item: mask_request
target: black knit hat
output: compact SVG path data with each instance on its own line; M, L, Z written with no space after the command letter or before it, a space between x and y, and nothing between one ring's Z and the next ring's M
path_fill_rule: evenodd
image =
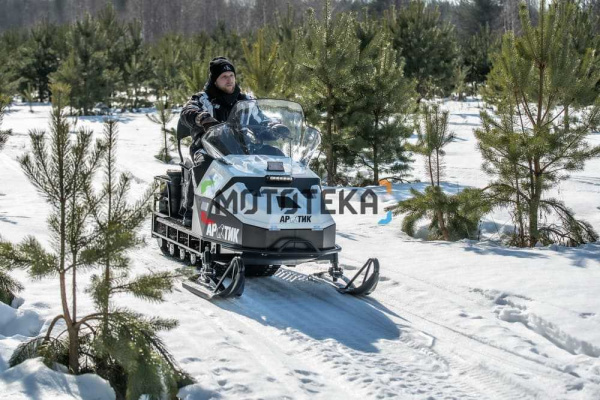
M235 75L235 68L231 62L227 58L223 57L217 57L212 59L209 65L209 73L210 71L209 79L213 84L223 72L233 72Z

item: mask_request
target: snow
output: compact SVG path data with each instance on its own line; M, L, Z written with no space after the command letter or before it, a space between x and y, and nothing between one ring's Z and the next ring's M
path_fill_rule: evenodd
M341 262L349 273L361 267L368 257L379 257L382 277L377 290L368 298L360 299L338 294L325 285L310 280L307 274L324 268L314 264L282 269L272 278L248 279L243 297L207 303L179 287L160 304L149 304L125 295L119 302L143 313L177 319L180 326L161 335L177 361L197 382L180 390L180 399L369 399L390 398L413 399L600 399L600 242L571 249L559 246L521 249L499 245L499 236L512 228L508 212L498 209L484 221L484 240L449 243L410 238L400 231L400 216L387 225L377 224L385 215L382 206L378 215L334 215L338 228L337 243L343 247ZM18 344L41 331L60 310L58 285L54 279L31 280L20 270L14 274L25 286L18 310L0 305L0 398L115 398L105 382L94 376L75 377L49 369L35 359L9 369L6 362ZM16 242L31 234L49 244L46 226L48 207L25 178L16 159L29 148L28 129L47 129L49 106L38 105L31 114L26 106L13 106L2 127L14 132L0 156L0 235ZM445 190L452 192L467 186L483 187L490 181L483 171L473 132L480 124L478 101L445 103L457 140L447 147ZM165 173L166 166L153 158L161 145L160 129L141 114L130 113L121 115L118 161L120 169L134 175L134 197L143 193L156 175ZM600 159L594 159L548 194L563 201L600 231ZM136 274L151 270L175 270L183 264L164 257L149 236L149 223L142 228L147 244L131 252ZM382 187L374 189L385 206L407 197L411 186L423 190L425 183L393 185L391 195ZM87 117L78 119L78 127L90 128L100 136L102 117ZM79 312L84 314L93 308L84 291L85 275L81 275ZM416 156L413 175L426 182L421 160ZM588 136L589 142L600 145L600 133Z
M21 335L26 336L34 336L39 333L43 323L40 317L36 312L29 310L18 310L0 302L0 335L7 336Z
M45 400L68 399L111 400L115 398L115 393L108 383L96 375L88 374L77 376L70 375L50 369L43 364L40 359L32 359L24 362L15 367L11 368L0 374L0 386L2 390L0 398L15 400L28 399Z

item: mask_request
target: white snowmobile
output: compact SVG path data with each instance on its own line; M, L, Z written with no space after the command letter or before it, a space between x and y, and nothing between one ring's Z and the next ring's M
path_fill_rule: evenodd
M203 148L195 154L203 158L205 162L195 164L188 158L180 163L182 170L169 170L166 175L154 177L158 183L152 218L152 236L157 238L159 246L164 253L197 266L198 274L183 283L184 288L204 298L240 296L244 289L245 276L272 276L282 265L293 266L307 262L326 263L330 266L324 271L314 275L317 280L329 283L343 293L365 296L375 290L379 279L379 261L374 258L369 259L350 280L345 276L338 260L341 247L335 244L336 230L334 219L324 208L319 177L307 167L320 142L320 132L305 124L301 105L288 101L263 99L237 102L231 112L227 122L211 127L202 139ZM190 173L194 189L193 215L191 227L184 226L178 213L183 180ZM187 133L178 132L179 153L181 157L181 140ZM279 128L277 132L271 131L274 124Z

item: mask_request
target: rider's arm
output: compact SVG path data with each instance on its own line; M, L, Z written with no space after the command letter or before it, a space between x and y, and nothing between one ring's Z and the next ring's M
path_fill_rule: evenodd
M191 129L197 130L199 128L203 128L207 129L207 125L211 125L218 122L212 117L212 107L205 93L200 93L192 96L190 100L183 107L180 117L183 122Z

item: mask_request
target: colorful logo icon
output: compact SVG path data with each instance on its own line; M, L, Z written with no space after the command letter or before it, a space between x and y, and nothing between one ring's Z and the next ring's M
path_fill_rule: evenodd
M201 182L201 194L203 194L206 192L207 188L213 186L215 181L208 179Z
M385 225L389 224L392 220L392 211L388 211L385 218L382 219L378 221L379 226L380 225ZM379 184L386 187L386 192L391 195L392 190L392 186L391 182L385 179L379 180Z

